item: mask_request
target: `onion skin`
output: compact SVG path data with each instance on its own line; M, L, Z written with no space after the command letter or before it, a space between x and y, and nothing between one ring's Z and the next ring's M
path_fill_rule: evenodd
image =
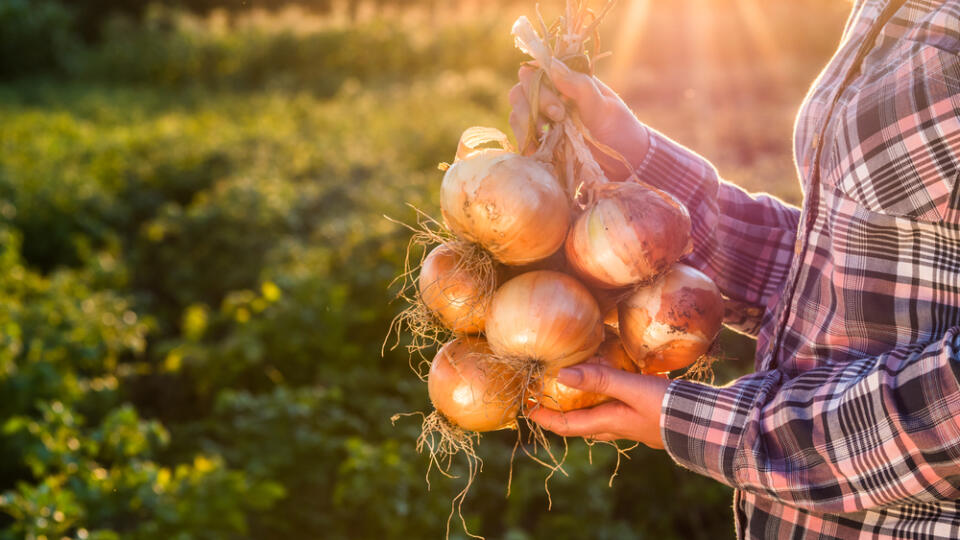
M603 340L603 327L601 313L596 301L587 288L572 277L558 272L543 270L523 274L504 283L494 295L486 320L486 336L491 347L498 356L508 359L526 359L542 362L546 374L583 361L592 356Z
M643 373L661 373L683 368L692 364L707 351L719 332L723 317L723 299L717 287L709 277L694 268L677 263L669 272L649 286L639 287L618 306L620 336L628 353Z
M438 351L431 364L428 379L429 396L435 408L451 422L466 430L478 432L490 431L515 427L521 393L519 379L504 366L483 361L492 357L491 349L482 338L466 336L447 343Z
M438 317L445 327L458 334L476 334L483 331L486 311L489 306L491 294L484 291L478 277L461 265L461 256L446 243L432 250L423 261L418 282L421 301Z
M604 312L604 324L611 333L617 336L620 336L619 323L619 313L617 307L615 306Z
M618 299L624 296L626 292L622 290L607 289L594 287L591 291L598 302L599 307L603 316L603 322L609 332L615 335L619 336L619 322L617 308Z
M543 387L538 402L545 408L564 412L577 409L592 407L601 403L612 400L609 396L569 387L559 382L555 376L544 377ZM600 347L596 355L577 365L590 364L603 365L633 373L637 372L638 368L628 355L618 339L608 339Z
M664 272L690 249L690 217L684 206L670 195L635 183L610 183L595 188L596 202L579 215L570 229L565 244L567 259L576 272L591 285L607 288L623 287L648 281Z
M558 249L555 253L541 260L518 266L499 265L499 282L502 283L527 272L541 270L550 270L563 273L573 274L573 270L566 261L563 249ZM595 298L599 301L599 297L595 294Z
M570 222L570 205L563 189L549 169L536 159L498 149L482 149L467 155L464 159L455 162L445 173L440 190L442 214L447 225L460 238L480 244L491 253L496 260L509 265L527 264L547 257L555 252L563 245Z

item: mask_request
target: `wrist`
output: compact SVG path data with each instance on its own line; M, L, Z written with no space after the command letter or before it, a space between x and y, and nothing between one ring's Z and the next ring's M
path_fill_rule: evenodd
M597 156L602 167L612 181L624 181L645 162L651 146L651 138L649 129L637 120L628 127L617 130L617 134L607 139L611 142L607 145L619 154L626 163L615 157L609 156L602 152L594 152Z
M665 449L662 432L663 432L663 416L662 412L666 394L671 381L660 376L642 374L642 380L645 387L642 392L643 399L635 405L646 420L645 435L643 442L648 446L654 449Z

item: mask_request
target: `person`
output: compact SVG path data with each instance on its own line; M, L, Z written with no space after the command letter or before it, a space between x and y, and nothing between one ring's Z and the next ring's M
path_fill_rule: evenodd
M722 387L620 372L594 365L563 370L562 383L611 395L616 402L562 414L540 408L530 418L560 435L635 440L666 451L680 465L734 487L734 513L737 538L960 538L960 186L960 1L855 0L838 49L805 98L795 126L794 153L805 200L799 209L766 194L751 195L723 180L706 160L641 123L618 96L596 79L554 61L546 71L558 92L542 90L539 114L553 121L563 119L565 103L575 108L594 137L624 155L640 179L672 193L689 208L695 249L686 261L713 278L729 302L725 323L757 338L755 371ZM533 69L521 68L519 84L511 91L511 124L519 141L525 141ZM597 159L612 180L626 179L626 168L598 152Z

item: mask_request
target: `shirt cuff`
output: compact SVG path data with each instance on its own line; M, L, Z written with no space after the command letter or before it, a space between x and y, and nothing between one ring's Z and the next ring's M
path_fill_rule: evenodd
M672 381L665 394L661 409L661 435L666 452L679 465L732 487L737 487L736 477L743 434L751 407L760 391L759 386L748 378L721 388L679 379Z
M675 197L689 209L693 208L708 195L707 190L710 185L709 178L716 178L717 174L712 165L696 153L649 127L649 148L643 159L634 171L640 180L669 193Z

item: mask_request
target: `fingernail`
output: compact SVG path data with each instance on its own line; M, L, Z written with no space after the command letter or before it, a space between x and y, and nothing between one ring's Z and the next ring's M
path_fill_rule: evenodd
M557 380L562 384L575 387L581 383L583 379L583 372L578 368L565 368L558 371Z
M564 116L564 110L560 105L552 104L547 106L545 110L547 116L552 120L556 122L562 121Z

